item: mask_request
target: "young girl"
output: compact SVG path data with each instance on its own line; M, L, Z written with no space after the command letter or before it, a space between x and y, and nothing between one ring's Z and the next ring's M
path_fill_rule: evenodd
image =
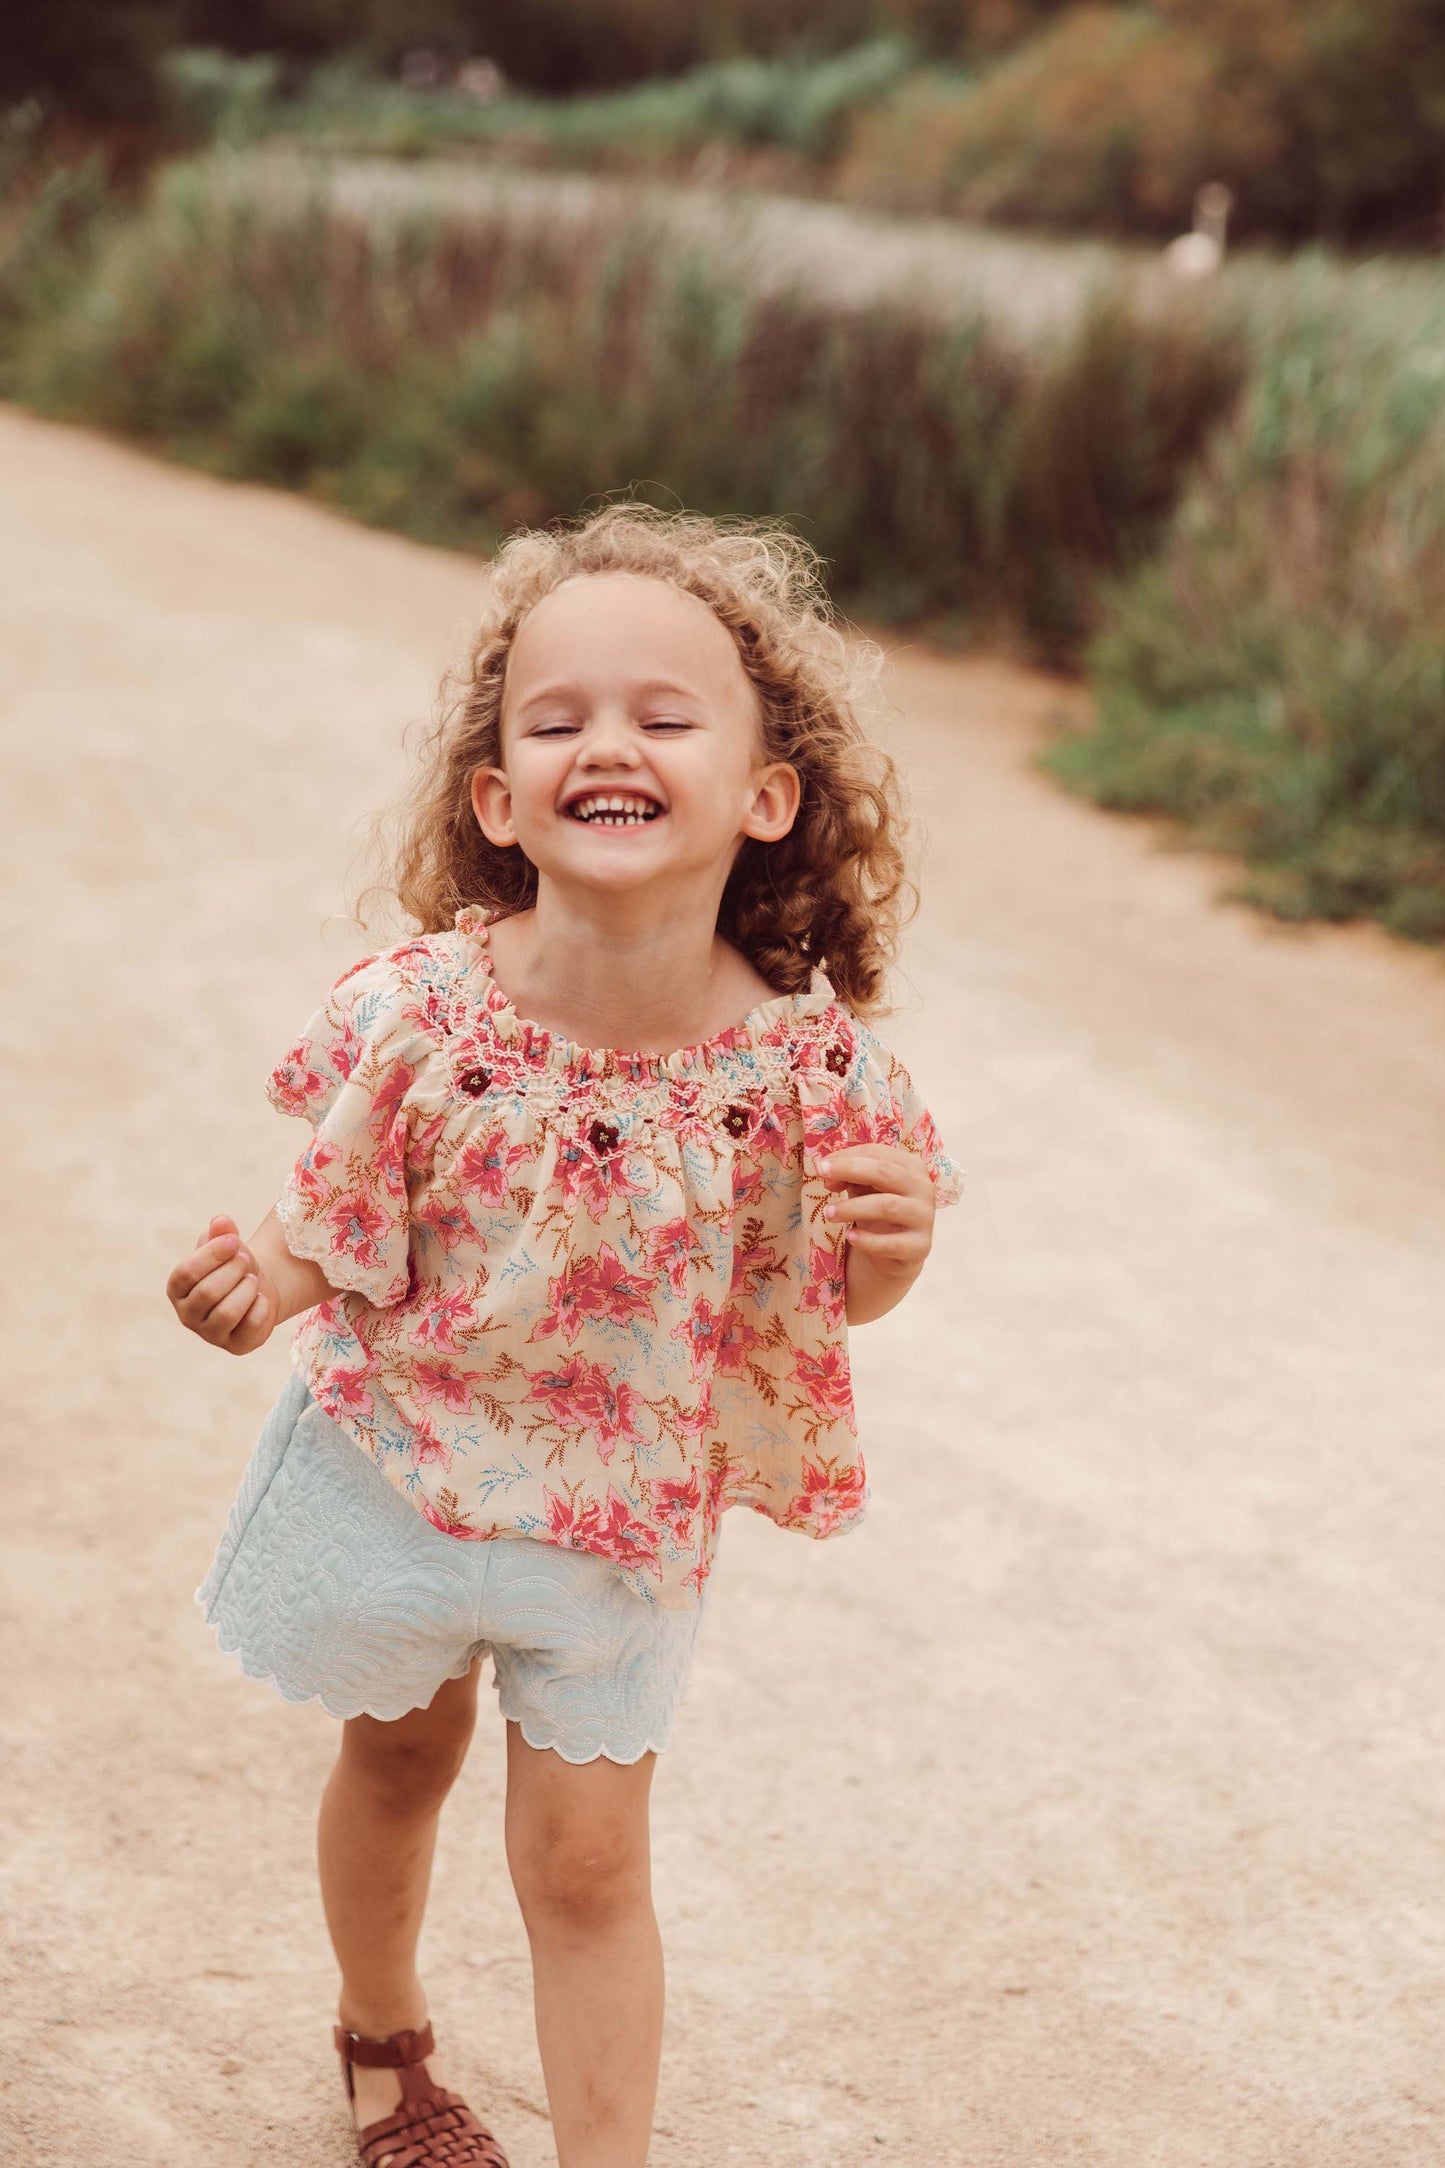
M370 2168L505 2164L501 2145L427 2067L434 2040L414 1963L439 1815L473 1731L479 1658L490 1652L508 1738L507 1855L533 1953L537 2031L560 2168L640 2168L648 2149L660 2050L663 1966L649 1888L648 1791L684 1689L723 1511L741 1503L815 1539L854 1527L867 1497L850 1387L846 1331L899 1303L928 1256L935 1205L957 1201L961 1180L904 1068L868 1028L897 940L904 878L894 764L863 734L856 690L875 660L832 626L807 546L776 531L617 504L564 530L514 535L489 567L484 618L458 697L437 728L400 851L394 890L420 932L346 970L267 1082L273 1105L314 1125L277 1204L248 1240L219 1215L167 1282L180 1321L213 1345L242 1355L299 1313L291 1376L267 1421L197 1602L245 1671L344 1720L340 1752L321 1804L318 1850L325 1913L342 1976L335 2043Z

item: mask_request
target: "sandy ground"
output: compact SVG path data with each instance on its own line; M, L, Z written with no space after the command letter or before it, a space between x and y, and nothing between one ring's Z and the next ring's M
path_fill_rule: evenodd
M1443 2156L1439 1546L1445 1238L1445 969L1371 930L1286 932L1215 898L1223 870L1059 796L1028 765L1060 691L1039 677L898 647L896 744L925 817L924 898L888 1035L912 1069L970 1180L915 1294L853 1341L877 1506L847 1542L809 1547L741 1514L729 1519L716 1607L678 1739L657 1774L657 1884L671 1971L656 2167L1421 2168ZM288 1707L217 1654L192 1602L256 1431L286 1371L285 1339L236 1364L180 1333L162 1296L166 1270L215 1208L257 1221L302 1137L264 1103L262 1076L360 942L337 918L362 818L401 778L400 723L424 714L474 600L476 566L11 414L0 416L0 643L9 775L4 909L7 1208L4 1759L6 1974L0 1994L3 2161L321 2168L353 2157L329 2032L335 1983L312 1871L313 1811L337 1738L324 1713ZM501 1733L489 1691L475 1751L446 1815L426 1958L434 2012L456 2082L493 2111L519 2168L551 2161L521 1933L501 1859Z

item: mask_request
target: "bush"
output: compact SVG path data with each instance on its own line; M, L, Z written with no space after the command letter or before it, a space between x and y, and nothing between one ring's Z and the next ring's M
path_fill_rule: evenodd
M1189 224L1197 187L1221 179L1234 191L1238 231L1284 238L1440 238L1445 210L1445 14L1441 0L1329 0L1307 9L1294 0L1158 0L1158 7L1089 5L1072 9L970 86L927 75L856 119L844 161L843 184L851 194L965 216L1118 233L1175 231Z
M1177 508L1160 559L1118 586L1090 660L1100 699L1095 729L1058 745L1049 758L1058 775L1109 806L1175 815L1204 843L1241 853L1253 870L1245 893L1284 916L1377 916L1404 934L1445 939L1445 301L1413 282L1356 297L1325 290L1306 263L1260 311L1252 386Z
M1210 310L1146 315L1126 287L1100 289L1068 334L1027 340L965 306L952 321L904 304L844 308L801 292L760 292L741 269L641 213L603 207L570 224L503 198L483 212L345 212L295 169L264 161L170 170L141 217L112 234L89 276L17 329L8 366L12 388L41 406L137 431L226 470L313 488L356 511L434 538L486 548L505 525L572 511L591 493L632 486L708 509L795 517L833 564L839 592L887 617L939 614L1025 633L1039 654L1068 655L1092 625L1097 576L1134 561L1156 534L1197 446L1236 393L1243 359L1236 336Z

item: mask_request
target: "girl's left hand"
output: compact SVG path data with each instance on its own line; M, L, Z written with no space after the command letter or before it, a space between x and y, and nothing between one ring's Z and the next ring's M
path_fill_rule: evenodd
M824 1208L823 1218L831 1222L847 1221L844 1251L860 1255L880 1277L912 1280L929 1254L936 1206L932 1179L918 1155L900 1146L865 1144L839 1149L818 1162L827 1189L840 1192Z

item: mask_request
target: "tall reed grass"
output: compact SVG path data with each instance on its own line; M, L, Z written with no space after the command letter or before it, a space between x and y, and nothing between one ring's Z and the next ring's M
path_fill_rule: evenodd
M282 163L209 161L164 172L146 209L98 237L88 271L13 336L5 372L13 393L41 407L150 438L218 470L312 489L356 514L427 538L486 549L509 525L571 512L589 495L628 486L710 511L787 515L830 559L838 589L853 605L885 618L951 618L992 634L1021 630L1039 654L1067 657L1093 625L1095 582L1153 545L1191 458L1238 390L1242 356L1226 327L1191 309L1165 319L1139 310L1126 284L1098 289L1069 330L1025 340L964 300L952 320L898 302L842 308L811 292L754 289L712 244L692 245L659 215L611 201L566 224L500 198L489 212L413 208L366 216L340 208L314 169Z
M1055 662L1086 657L1098 694L1096 722L1046 756L1061 780L1110 807L1169 814L1202 842L1241 854L1251 898L1285 917L1374 915L1405 936L1445 941L1445 298L1432 275L1311 259L1239 269L1216 297L1161 296L1121 274L1043 336L982 301L853 304L771 283L654 210L608 197L565 221L526 193L481 204L343 202L317 167L212 159L166 170L138 210L110 200L94 175L56 174L0 209L0 389L43 409L134 434L217 471L307 489L367 520L482 551L517 522L541 522L619 487L705 510L786 516L824 552L838 596L857 613L1018 643Z
M1174 517L1160 554L1106 595L1107 625L1088 658L1099 700L1094 731L1052 751L1056 774L1108 806L1173 814L1203 843L1242 855L1250 869L1238 893L1288 919L1376 917L1403 935L1445 941L1445 291L1414 276L1377 271L1355 291L1324 265L1306 263L1255 296L1254 361L1247 396L1213 441Z

